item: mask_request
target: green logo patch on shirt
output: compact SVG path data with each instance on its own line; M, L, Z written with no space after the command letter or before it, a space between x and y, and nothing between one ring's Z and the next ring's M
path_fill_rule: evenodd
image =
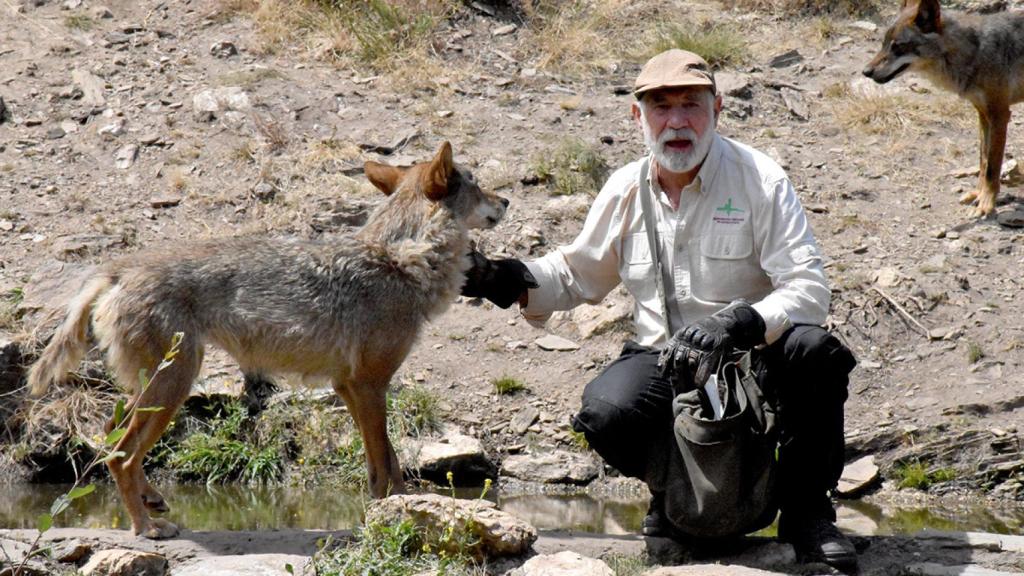
M716 211L725 212L726 216L730 216L734 212L743 212L744 210L732 206L732 198L730 197L725 205L720 207L716 208Z

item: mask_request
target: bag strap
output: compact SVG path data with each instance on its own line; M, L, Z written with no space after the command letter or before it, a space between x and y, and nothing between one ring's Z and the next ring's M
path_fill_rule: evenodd
M733 365L737 370L737 378L757 422L760 431L767 432L774 424L774 417L769 423L769 415L765 414L764 394L757 382L752 365L752 354L748 351L741 356Z
M640 174L639 191L645 228L650 251L655 270L655 279L667 340L672 337L662 269L660 261L660 254L654 210L651 199L651 192L648 178L650 166L650 155L642 161Z

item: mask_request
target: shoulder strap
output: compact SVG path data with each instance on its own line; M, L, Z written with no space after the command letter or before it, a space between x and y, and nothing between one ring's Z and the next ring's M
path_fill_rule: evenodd
M639 190L644 221L644 227L646 231L650 251L655 271L655 280L667 339L672 338L672 333L669 320L668 309L662 269L661 266L659 244L657 238L657 229L653 206L651 202L651 193L648 179L650 164L650 155L643 160L640 173Z

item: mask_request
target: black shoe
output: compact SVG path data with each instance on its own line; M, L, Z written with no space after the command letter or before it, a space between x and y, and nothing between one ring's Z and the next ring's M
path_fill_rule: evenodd
M647 513L643 520L641 529L642 535L650 537L670 537L670 528L664 515L664 494L658 493L652 495Z
M780 540L791 544L796 552L797 560L801 562L809 562L820 561L846 573L856 572L858 565L857 553L853 543L843 534L838 529L830 518L822 516L806 516L788 515L784 513L779 519L778 535Z

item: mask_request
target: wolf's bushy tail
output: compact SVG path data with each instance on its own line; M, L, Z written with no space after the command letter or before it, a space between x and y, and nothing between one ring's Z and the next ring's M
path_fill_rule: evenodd
M64 321L60 324L39 358L30 369L27 382L33 397L40 397L51 384L62 380L81 360L86 350L88 331L93 303L114 284L111 276L101 275L88 280L85 286L69 303Z

